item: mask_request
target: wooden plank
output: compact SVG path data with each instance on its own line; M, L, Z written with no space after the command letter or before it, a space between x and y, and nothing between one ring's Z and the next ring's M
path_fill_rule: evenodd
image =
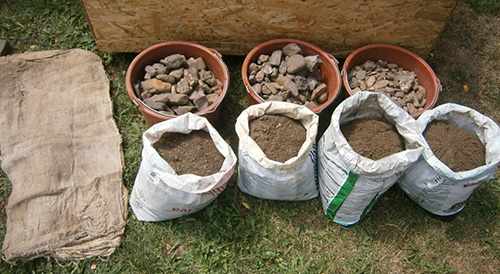
M225 54L243 55L260 42L275 38L296 38L311 42L337 55L341 55L360 46L370 43L384 43L397 44L410 49L424 56L428 54L435 40L443 28L449 15L456 4L456 0L373 0L369 1L319 0L209 0L205 1L187 0L126 0L122 1L106 0L82 0L99 49L104 51L115 52L139 51L158 42L170 40L180 40L193 41L216 49Z

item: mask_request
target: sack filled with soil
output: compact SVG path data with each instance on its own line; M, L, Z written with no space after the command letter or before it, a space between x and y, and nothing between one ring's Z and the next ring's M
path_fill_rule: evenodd
M238 118L235 126L239 141L239 170L238 185L241 191L259 198L275 200L306 200L314 198L318 195L315 177L316 154L315 147L318 122L318 117L311 111L307 107L284 102L268 102L251 106L242 112Z
M407 113L386 96L380 93L366 92L358 92L341 103L332 114L331 123L320 140L318 148L318 171L319 187L324 211L327 217L342 225L351 225L357 223L370 211L376 200L396 182L407 168L419 159L422 152L420 145L420 136L417 132L415 120Z
M137 218L142 221L159 221L176 218L193 213L202 209L215 199L225 188L228 181L233 174L237 159L231 148L206 119L190 113L157 124L148 129L143 135L143 141L142 162L135 181L130 200L130 204Z
M466 202L476 188L482 183L494 178L496 173L496 168L500 161L500 130L498 124L491 119L476 111L464 106L449 103L441 105L422 114L417 121L419 133L423 134L424 138L423 142L424 150L422 156L417 163L406 171L399 185L412 199L429 212L442 216L449 216L460 212L464 207Z

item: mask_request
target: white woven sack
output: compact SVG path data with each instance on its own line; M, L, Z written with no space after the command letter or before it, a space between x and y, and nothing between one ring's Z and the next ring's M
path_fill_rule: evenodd
M154 125L143 134L143 142L142 161L133 188L130 200L130 204L135 215L140 221L159 221L176 218L193 213L202 209L215 199L225 188L228 181L232 175L237 161L236 156L230 147L208 121L204 118L193 114L189 113ZM225 159L221 168L217 173L207 176L200 176L192 174L177 175L173 168L160 156L153 146L165 132L178 132L186 134L194 130L203 130L209 133L217 149Z
M371 208L377 199L397 181L406 169L416 161L422 153L422 149L419 145L419 136L416 131L416 123L414 119L382 93L358 92L341 103L332 114L331 123L318 144L318 173L320 193L325 214L337 223L347 226L357 223ZM340 125L360 118L384 118L395 125L396 129L408 145L406 150L388 156L378 160L371 160L355 152L341 133Z
M430 123L435 120L440 120L449 122L476 135L484 145L486 154L485 160L486 164L471 170L455 172L449 168L434 155L428 143L424 141L424 151L419 161L411 168L407 170L399 185L412 199L425 209L434 214L442 216L448 216L460 212L464 207L467 200L479 185L495 177L496 169L500 161L500 130L498 124L489 118L470 108L450 103L441 105L422 114L417 121L419 133L423 134Z
M315 171L316 157L315 146L318 123L318 117L306 107L299 105L283 102L273 101L251 106L242 112L238 118L235 126L237 134L239 138L239 168L238 185L241 191L250 195L264 199L293 201L298 200L306 200L314 198L318 196L318 192L315 177ZM272 160L268 158L254 140L249 136L249 121L254 118L262 116L265 114L277 114L286 116L300 121L306 130L306 139L299 150L298 155L289 159L283 163Z

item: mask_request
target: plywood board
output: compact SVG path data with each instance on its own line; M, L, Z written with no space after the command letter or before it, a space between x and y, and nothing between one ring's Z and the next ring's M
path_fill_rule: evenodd
M335 54L343 54L360 46L372 43L384 43L397 44L408 48L422 55L427 55L433 43L443 28L449 15L456 4L456 0L389 0L355 1L333 0L326 1L316 0L259 0L255 1L243 0L209 0L205 1L187 0L127 0L123 1L105 0L82 0L99 49L104 51L119 52L139 51L158 42L170 40L180 40L193 41L216 49L225 54L243 55L260 42L275 38L296 38L311 42Z

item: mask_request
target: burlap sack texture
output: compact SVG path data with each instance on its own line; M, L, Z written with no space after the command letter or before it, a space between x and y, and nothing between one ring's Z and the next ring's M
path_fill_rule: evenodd
M66 50L34 52L9 56L0 58L0 154L1 166L8 176L12 184L12 190L6 206L7 230L3 244L3 254L6 261L26 260L38 257L51 257L61 260L81 259L92 256L109 256L119 244L124 232L127 214L127 192L122 183L123 159L121 149L121 137L112 116L112 104L109 94L109 83L99 56L87 51L75 49Z

